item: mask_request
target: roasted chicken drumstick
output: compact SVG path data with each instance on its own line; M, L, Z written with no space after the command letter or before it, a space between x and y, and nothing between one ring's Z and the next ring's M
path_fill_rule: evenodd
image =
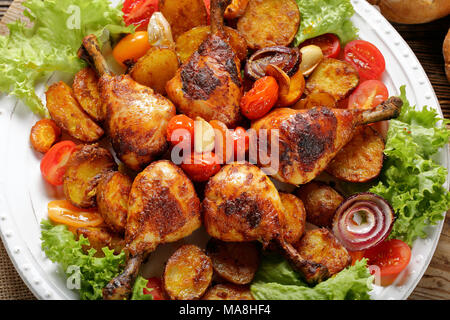
M227 36L223 29L223 17L225 9L232 0L212 0L211 5L211 33L190 58L177 72L174 78L167 83L166 90L169 97L175 104L179 112L193 118L199 116L207 121L214 120L220 120L230 127L235 127L241 118L239 105L242 94L242 81L240 73L240 62L227 40Z
M122 273L110 282L103 290L104 299L112 300L127 298L131 292L133 285L141 264L148 254L155 250L159 244L174 242L189 235L201 226L200 203L192 183L185 175L182 170L171 162L166 160L162 160L151 163L145 170L138 174L133 183L130 193L128 205L128 215L125 235L126 249L129 255L125 269Z
M102 103L106 129L118 158L131 168L138 171L143 170L148 164L167 149L166 132L168 122L175 114L175 107L169 100L159 94L155 93L152 89L137 83L128 75L113 76L100 52L97 40L93 34L83 38L83 46L78 55L84 56L86 50L92 63L101 77L99 81L100 94Z

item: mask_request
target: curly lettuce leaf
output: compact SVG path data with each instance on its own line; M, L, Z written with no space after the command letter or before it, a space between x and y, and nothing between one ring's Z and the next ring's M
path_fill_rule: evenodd
M114 255L114 251L103 247L104 257L94 257L96 250L91 248L86 255L81 246L89 245L89 240L81 236L78 242L72 233L63 225L53 225L47 220L41 221L41 232L42 248L46 255L51 261L59 264L62 269L68 276L72 276L75 269L79 270L80 284L80 298L84 300L95 300L102 299L102 290L105 285L121 271L125 262L125 253L122 251L119 255Z
M294 41L294 46L297 46L306 40L312 38L328 33L332 33L338 36L340 40L344 44L356 38L358 30L350 20L354 13L354 9L350 1L351 0L296 0L301 14L301 21L299 29Z
M46 115L47 111L35 91L35 86L37 82L53 71L59 71L74 74L85 65L83 61L77 58L77 52L85 35L94 34L104 41L108 35L115 36L121 33L133 32L134 27L125 27L120 8L113 8L108 0L94 0L90 1L78 0L29 0L22 3L25 8L24 14L30 19L33 26L28 29L24 23L17 21L8 25L9 31L9 36L0 36L0 91L14 96L22 100L33 112Z
M367 268L367 260L363 259L356 262L354 266L350 266L327 280L320 283L314 287L309 287L301 280L299 276L284 259L279 256L273 255L263 257L260 268L255 276L255 280L251 286L251 291L254 297L259 300L370 300L369 292L372 288L373 278L370 274Z
M132 293L131 300L153 300L153 296L150 294L145 294L143 290L145 289L143 288L147 288L148 280L142 277L143 276L138 276L133 287L133 291Z

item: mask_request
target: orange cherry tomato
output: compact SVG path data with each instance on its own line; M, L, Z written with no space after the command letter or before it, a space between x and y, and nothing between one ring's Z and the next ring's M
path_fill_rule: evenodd
M277 82L274 78L270 76L266 76L257 80L254 84L251 90L248 91L242 98L240 102L240 106L241 112L244 116L251 120L255 120L260 118L269 112L276 103L278 99L279 88Z
M190 161L184 160L181 166L183 170L189 177L192 181L197 182L203 182L208 181L210 177L216 174L221 168L220 163L220 159L212 152L204 154L192 153L190 159Z
M156 277L153 277L148 279L147 288L143 289L144 294L148 294L152 295L154 301L155 300L166 300L164 293L164 292L161 279Z
M63 224L73 228L88 227L96 227L102 225L104 221L101 215L94 209L82 209L74 206L67 200L55 200L48 203L48 213L49 219L53 222L57 224Z
M66 140L58 143L51 147L49 151L45 154L41 161L40 167L41 173L46 181L53 185L57 186L63 184L63 177L65 173L68 161L72 153L75 150L76 146L74 142Z
M37 151L42 153L46 153L51 147L54 143L58 141L61 135L61 129L57 125L55 121L50 119L41 119L35 123L35 125L31 128L30 137L30 141L33 148Z
M168 124L167 131L167 140L173 144L171 145L176 145L180 143L190 143L192 147L194 143L194 120L184 115L177 115L172 117Z
M148 32L144 31L139 31L128 35L121 39L118 44L114 47L113 51L113 55L116 61L123 66L126 66L126 62L135 62L141 57L145 55L147 51L151 48L148 38Z

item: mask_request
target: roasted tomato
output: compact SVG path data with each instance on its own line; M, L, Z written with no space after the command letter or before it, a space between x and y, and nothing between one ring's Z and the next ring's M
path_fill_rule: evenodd
M138 31L146 30L151 17L154 12L158 11L159 0L125 0L123 6L122 10L123 14L123 18L127 26L132 24L136 26Z
M194 129L195 125L194 120L184 115L177 115L172 117L168 124L167 131L167 140L173 144L171 145L176 145L180 143L190 143L192 146L194 142Z
M204 182L219 171L221 167L219 158L215 154L211 152L202 154L192 153L190 159L183 160L181 167L191 180L197 182Z
M349 62L357 68L360 76L360 81L369 80L373 79L376 80L380 79L385 69L385 60L382 54L375 45L369 42L362 40L354 40L347 44L344 50L344 56L345 60Z
M32 128L30 134L30 141L33 148L37 151L42 153L46 153L50 149L53 144L59 140L61 133L61 129L57 125L55 121L50 119L40 119Z
M147 51L151 48L148 38L148 33L145 31L139 31L128 35L121 39L119 43L114 47L113 51L113 55L116 61L123 66L126 66L127 63L134 63L140 58L145 55Z
M251 120L255 120L260 118L269 112L276 103L278 99L278 94L279 89L278 84L275 78L270 76L266 76L257 80L254 84L251 90L246 93L242 98L240 103L240 107L242 114L246 117Z
M333 34L329 33L310 39L303 42L300 47L303 47L309 45L314 45L319 46L322 50L324 57L329 58L337 58L339 55L341 49L340 42L339 38Z
M68 161L71 155L75 150L76 146L74 142L66 140L67 141L62 141L56 144L52 147L50 149L41 160L40 169L43 176L46 181L55 186L63 184L63 177L65 173L67 166Z
M48 215L50 220L55 223L59 224L63 224L73 228L88 227L96 227L102 225L104 221L101 215L94 209L81 209L73 205L67 200L55 200L48 203Z

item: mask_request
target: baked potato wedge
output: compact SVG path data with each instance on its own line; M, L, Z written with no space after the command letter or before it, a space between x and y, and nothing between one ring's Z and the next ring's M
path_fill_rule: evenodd
M293 40L298 30L300 23L300 13L297 4L295 0L250 0L247 6L245 13L238 19L237 28L247 41L249 47L254 50L277 45L288 46Z
M286 223L284 237L287 242L291 243L295 243L300 239L303 234L305 230L306 216L306 212L303 203L299 198L292 194L284 193L280 192L280 198L285 209L284 214Z
M127 219L128 202L129 194L131 190L132 182L131 178L124 174L116 171L112 171L104 174L98 184L96 198L98 210L104 219L110 229L118 233L123 234L125 230Z
M254 300L254 299L248 286L243 286L232 284L218 284L213 287L209 289L202 299L205 300Z
M208 15L203 0L159 0L159 9L169 23L171 27L173 37L175 40L183 33L195 27L208 24Z
M306 93L307 95L318 92L325 92L329 94L337 101L343 99L349 95L353 89L355 89L359 83L359 75L357 70L354 66L347 62L331 58L324 58L308 79L306 83Z
M331 276L342 270L350 264L352 260L350 255L343 245L342 246L331 232L325 228L316 229L307 231L300 241L294 246L300 255L308 261L326 266Z
M57 124L61 128L65 130L73 137L84 142L94 142L100 139L104 133L103 129L92 120L83 110L73 94L72 88L62 81L60 81L50 86L46 92L46 105L51 117Z
M331 187L321 182L314 181L307 184L303 185L296 191L296 195L303 201L306 213L306 221L307 221L317 226L324 227L330 227L336 210L345 199L335 190Z
M212 238L208 242L206 250L207 254L211 259L213 268L220 277L235 284L249 284L252 280L258 268L260 259L257 245L253 242L225 242Z
M326 168L327 172L337 178L349 182L367 182L377 177L380 173L383 165L385 144L383 139L379 133L370 126L365 126L357 131L350 142L344 146Z
M179 65L177 54L174 49L163 47L153 46L148 50L146 54L142 57L134 64L129 72L130 76L139 83L153 89L158 93L162 95L166 94L165 86L168 81L174 77Z
M98 122L104 121L105 116L102 109L102 104L98 87L98 77L96 73L92 68L86 67L78 72L75 76L72 87L74 95L83 110L93 119Z
M63 187L66 198L74 205L81 208L89 208L96 206L96 198L97 186L103 175L109 171L116 169L116 165L112 156L109 151L96 145L83 145L78 147L71 155L68 161L66 171L63 178Z
M177 249L167 262L164 270L163 279L164 288L169 297L173 300L192 300L201 298L211 284L213 269L211 259L198 247L194 245L184 245Z
M86 253L92 248L96 250L95 257L104 257L104 252L103 254L102 248L107 247L112 250L114 250L114 254L119 254L125 246L125 242L124 238L112 232L108 229L99 227L84 227L78 228L76 230L77 239L82 235L89 240L90 246L83 245L83 249Z

